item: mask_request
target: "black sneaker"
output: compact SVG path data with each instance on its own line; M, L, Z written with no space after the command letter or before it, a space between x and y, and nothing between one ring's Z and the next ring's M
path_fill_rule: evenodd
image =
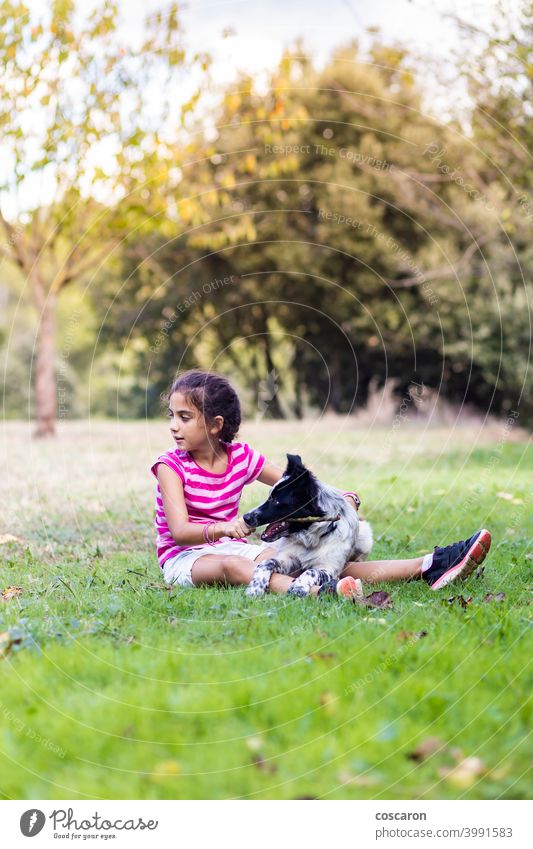
M476 567L482 563L490 548L491 542L491 535L488 530L483 529L476 532L473 536L466 540L457 542L445 547L435 546L432 565L422 574L422 578L430 585L433 590L438 590L458 578L464 579L469 576Z

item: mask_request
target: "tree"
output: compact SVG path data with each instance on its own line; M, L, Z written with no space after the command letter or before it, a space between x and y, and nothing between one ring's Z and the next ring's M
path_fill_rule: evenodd
M525 351L527 309L523 297L513 296L512 260L498 200L502 188L484 153L456 119L441 120L431 112L417 78L413 57L403 48L375 41L368 55L361 56L356 44L338 51L320 72L300 50L286 55L272 73L268 93L258 92L251 77L241 77L225 92L212 119L218 133L201 138L193 167L183 169L178 207L179 235L170 241L154 233L151 243L137 241L138 258L125 268L128 284L116 305L118 318L109 329L111 339L119 321L124 339L148 342L150 355L140 354L140 371L162 390L176 366L202 365L232 372L251 398L273 370L279 373L278 402L267 407L270 414L302 413L302 399L345 413L366 402L370 387L392 378L403 397L412 381L424 384L459 404L467 402L495 412L509 410L524 378L520 350ZM505 304L507 346L502 355L497 297ZM232 285L202 292L202 284L216 278L233 279ZM178 315L174 308L197 289L201 296Z
M480 330L477 340L481 395L486 404L494 403L497 409L520 411L522 424L531 422L533 415L533 397L531 391L531 272L533 257L531 245L533 169L533 123L531 113L531 83L533 79L533 2L525 0L512 8L501 0L488 32L456 16L455 21L468 49L463 51L459 64L460 73L467 86L473 105L470 117L470 139L478 152L477 185L481 197L490 202L497 227L487 242L485 256L476 262L476 316Z
M142 40L136 47L120 38L118 2L106 0L82 21L75 18L74 0L53 0L41 21L29 3L0 2L0 65L3 70L0 101L4 172L0 188L0 223L4 230L3 255L18 266L31 290L39 318L36 365L36 437L53 436L57 412L55 361L56 299L71 282L90 279L102 264L115 260L123 242L151 231L159 215L166 215L168 204L164 194L175 186L175 174L180 162L177 141L200 95L201 79L193 93L183 81L183 70L207 70L208 56L186 54L176 4L146 17ZM167 219L157 224L161 232L173 224Z

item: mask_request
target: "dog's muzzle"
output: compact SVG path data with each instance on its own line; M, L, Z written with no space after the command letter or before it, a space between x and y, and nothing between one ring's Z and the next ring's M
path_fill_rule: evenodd
M289 521L281 520L270 523L265 529L260 536L260 539L265 542L271 542L276 540L285 535L289 528Z

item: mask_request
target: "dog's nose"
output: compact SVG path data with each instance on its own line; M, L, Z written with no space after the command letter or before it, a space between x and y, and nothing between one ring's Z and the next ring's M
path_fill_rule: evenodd
M254 522L250 521L253 515L254 514L250 512L250 513L245 514L244 513L243 518L247 525L250 525L248 526L252 527Z

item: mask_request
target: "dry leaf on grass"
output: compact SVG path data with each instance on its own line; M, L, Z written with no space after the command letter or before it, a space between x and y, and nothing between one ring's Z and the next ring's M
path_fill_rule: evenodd
M330 691L325 691L320 694L319 702L325 713L329 715L333 715L337 709L337 702L338 700L336 695Z
M417 632L401 630L396 636L396 639L399 641L411 640L415 641L420 639L428 635L428 633L425 629Z
M246 744L249 750L255 752L259 751L264 743L264 739L259 736L253 736L246 738Z
M8 534L0 534L0 545L11 543L22 543L21 539L11 534L7 533Z
M468 607L472 602L473 598L474 597L470 596L466 598L462 595L457 596L452 596L447 599L447 603L451 605L456 601L464 608Z
M258 769L268 774L273 774L277 772L278 767L274 764L268 762L261 754L257 753L252 756L252 762L256 767Z
M486 603L494 601L504 601L506 597L505 592L499 592L494 594L492 593L487 593L483 599Z
M165 776L177 776L181 774L182 770L181 764L174 760L167 760L158 763L152 768L152 773L158 776L164 777Z
M467 789L475 783L478 778L488 772L487 768L483 761L477 757L468 757L459 761L455 766L449 767L440 767L438 771L439 776L455 787L462 789Z
M8 655L11 650L13 646L20 645L23 640L23 636L14 635L7 631L0 633L0 659L4 659Z
M407 753L407 757L415 762L420 763L435 754L435 753L446 749L446 745L440 738L434 737L428 737L421 741L412 752Z
M376 591L366 596L360 597L356 597L353 599L354 603L367 607L372 607L384 609L393 607L392 597L385 591Z
M340 784L347 785L352 785L362 787L367 787L374 786L378 783L378 779L376 777L369 775L356 775L347 770L341 770L337 775L337 779Z
M10 586L3 590L0 597L2 601L6 601L12 598L20 596L22 593L22 587L16 586Z

